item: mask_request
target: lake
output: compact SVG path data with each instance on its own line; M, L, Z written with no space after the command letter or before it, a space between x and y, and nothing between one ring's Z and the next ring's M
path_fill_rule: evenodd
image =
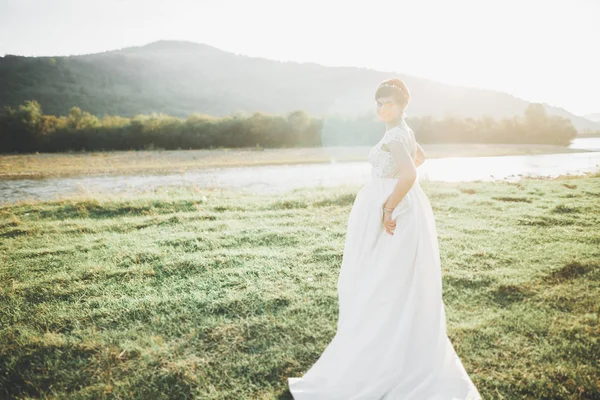
M105 175L40 179L24 179L0 181L0 202L9 203L25 199L42 200L50 200L60 196L81 193L109 193L144 191L166 186L188 186L233 188L241 190L278 192L297 188L319 186L329 186L345 184L358 185L364 184L370 177L370 164L365 161L359 162L335 162L329 163L213 168L201 169L162 175L129 175L123 176ZM569 147L579 149L594 150L590 152L488 157L459 157L428 159L418 168L419 180L448 181L502 180L517 180L525 176L551 177L564 174L579 174L600 171L600 138L576 138Z

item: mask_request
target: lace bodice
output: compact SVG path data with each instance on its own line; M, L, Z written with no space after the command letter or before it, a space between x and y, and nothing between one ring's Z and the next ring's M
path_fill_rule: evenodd
M372 164L371 177L394 178L399 177L400 170L393 158L393 157L386 145L393 141L399 141L404 145L408 152L414 160L416 156L417 147L414 133L403 119L402 123L398 126L386 131L382 138L375 146L370 149L368 156L368 161Z

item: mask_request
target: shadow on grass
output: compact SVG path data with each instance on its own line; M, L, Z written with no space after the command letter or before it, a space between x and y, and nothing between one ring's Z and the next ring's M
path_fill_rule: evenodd
M520 302L535 295L535 292L528 288L523 286L517 285L508 284L504 285L504 284L499 286L490 292L492 300L498 305L503 307L507 307L513 304L513 303Z
M594 279L598 280L600 277L600 265L591 263L587 264L583 264L579 262L571 262L556 270L554 270L546 276L545 281L549 283L561 283L584 277L588 279Z

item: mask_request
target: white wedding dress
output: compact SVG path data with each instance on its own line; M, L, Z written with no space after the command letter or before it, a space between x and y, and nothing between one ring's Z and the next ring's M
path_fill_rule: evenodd
M385 144L396 140L402 143L414 159L416 154L416 142L413 132L402 118L400 126L387 130L382 139L370 150L368 159L372 166L371 178L358 192L348 218L344 251L338 281L339 313L336 334L315 363L302 377L288 377L289 388L295 400L477 400L482 398L465 370L446 333L446 319L443 300L439 249L434 215L428 198L417 180L392 213L396 226L393 235L387 233L382 222L383 214L382 207L396 184L399 171L390 152L381 148Z

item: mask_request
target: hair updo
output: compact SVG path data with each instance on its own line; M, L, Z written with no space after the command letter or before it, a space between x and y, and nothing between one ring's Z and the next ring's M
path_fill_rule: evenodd
M400 107L403 112L406 108L410 99L410 93L406 85L402 80L398 79L390 79L384 81L380 83L376 91L375 96L375 100L381 97L386 97L391 96Z

